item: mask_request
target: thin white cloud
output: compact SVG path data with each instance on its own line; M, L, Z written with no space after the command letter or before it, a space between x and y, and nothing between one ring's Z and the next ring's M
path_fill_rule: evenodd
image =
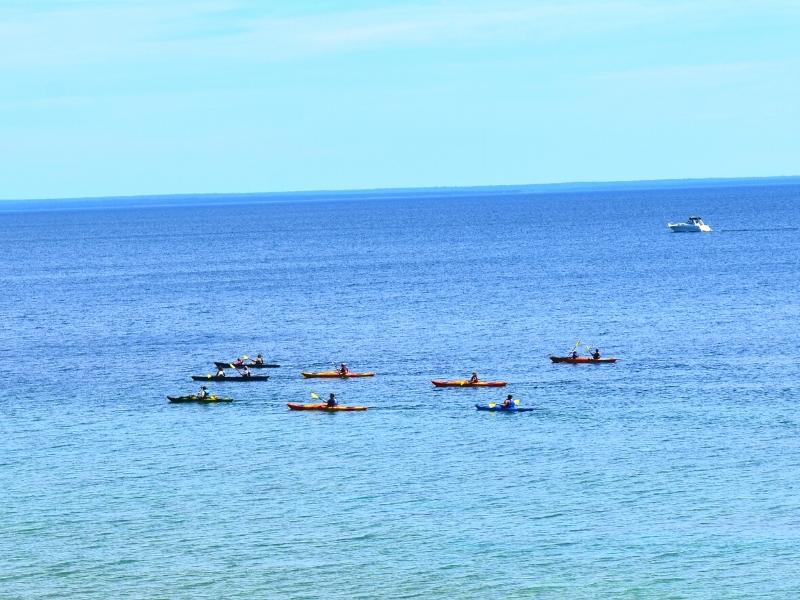
M733 7L726 0L677 0L666 2L658 0L545 0L538 2L520 2L484 1L417 4L291 17L254 17L241 23L241 29L236 35L228 36L222 52L233 55L246 54L264 60L285 60L332 53L396 47L413 47L441 44L474 46L483 44L528 43L547 43L556 40L635 29L669 23L679 26L686 25L716 24L751 12L762 17L771 13L800 14L800 6L780 0L745 0Z
M727 83L734 83L759 77L768 77L772 78L783 75L788 79L796 80L800 78L800 59L789 59L787 60L772 60L744 61L689 65L675 65L630 69L603 73L591 76L590 79L618 84L647 85L661 84L666 85L696 85L711 86Z
M462 45L517 43L545 43L557 39L634 29L662 24L716 24L749 14L762 19L765 15L800 16L800 4L786 0L745 0L735 3L723 0L688 1L632 0L545 0L538 2L475 0L468 2L394 4L389 7L289 15L271 10L263 5L224 0L200 2L92 2L74 1L59 2L56 9L32 11L20 6L0 9L0 67L37 67L110 63L127 60L140 62L209 59L225 59L249 62L295 60L334 53L397 47L414 47L439 44Z
M5 6L0 9L0 67L55 67L104 63L120 60L140 60L156 56L163 40L201 29L205 22L230 6L226 3L214 2L194 3L191 8L177 3L131 3L61 2L49 10L32 10Z

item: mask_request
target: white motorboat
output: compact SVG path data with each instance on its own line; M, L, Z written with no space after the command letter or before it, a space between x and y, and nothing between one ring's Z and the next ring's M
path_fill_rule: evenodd
M667 226L673 232L711 232L712 228L703 222L702 218L695 216L690 216L688 222L678 223L668 223Z

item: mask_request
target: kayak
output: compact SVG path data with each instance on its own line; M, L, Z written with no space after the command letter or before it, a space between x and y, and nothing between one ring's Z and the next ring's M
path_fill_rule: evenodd
M531 407L523 407L515 406L504 408L500 402L492 406L476 404L475 406L477 410L482 411L505 412L527 412L535 410Z
M237 365L233 362L228 362L214 361L214 365L218 368L224 369L231 368L236 368L240 369L246 366L251 369L272 368L278 368L281 366L277 364L263 363L264 364L245 363Z
M233 398L213 396L207 396L206 398L202 398L192 395L190 396L167 396L169 402L176 403L187 403L189 402L202 403L233 402Z
M434 386L439 387L503 387L507 385L507 382L503 381L480 381L476 383L471 383L467 380L455 380L451 381L439 380L433 380L432 382Z
M190 377L196 381L216 381L220 382L231 381L237 382L242 381L267 381L270 376L260 375L251 375L247 377L239 376L222 376L210 375L194 375Z
M375 376L375 372L351 372L344 375L337 371L324 371L322 372L301 372L302 376L306 378L351 378L370 377Z
M301 410L315 410L328 412L349 411L365 411L369 407L363 406L347 406L339 405L332 407L328 407L325 403L312 404L286 403L289 409L298 411Z
M549 356L550 360L554 363L586 364L615 363L618 359L614 357L595 359L591 357L580 357L574 358L570 356L563 357L555 356Z

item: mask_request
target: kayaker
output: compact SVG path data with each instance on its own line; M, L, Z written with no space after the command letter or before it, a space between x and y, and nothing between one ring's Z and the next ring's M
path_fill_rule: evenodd
M206 386L201 386L200 390L197 392L196 397L199 399L206 399L208 396L208 394Z
M469 380L470 385L471 384L475 384L479 382L479 379L476 372L473 372Z
M245 378L250 377L252 374L249 369L247 365L244 365L241 371L241 376Z
M571 358L576 359L579 357L578 352L575 350L573 350L571 354Z
M233 364L236 366L240 366L244 364L244 360L240 357L236 359Z
M502 408L507 410L513 407L514 407L514 403L513 398L511 394L509 394L502 404Z
M255 365L263 365L264 363L264 359L262 355L263 354L258 354L254 362Z
M595 348L594 352L592 354L592 358L595 360L599 360L601 356L598 348Z
M216 373L215 377L220 377L224 378L226 375L224 370L222 367L218 367L217 373Z
M344 376L348 375L349 371L348 367L347 367L346 363L341 363L341 364L338 370L340 375L340 376Z
M339 403L336 401L334 393L330 393L329 397L326 403L327 408L328 407L336 407Z

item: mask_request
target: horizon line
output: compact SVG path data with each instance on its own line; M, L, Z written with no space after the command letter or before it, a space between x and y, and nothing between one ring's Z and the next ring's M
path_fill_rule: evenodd
M634 188L638 185L649 187L657 186L666 189L672 186L679 187L701 187L705 185L719 186L731 183L760 183L773 182L800 183L800 175L775 175L769 176L716 177L586 181L572 181L537 183L418 186L363 188L338 188L248 192L184 192L81 196L46 197L26 198L0 198L0 204L11 203L46 202L68 202L146 199L180 199L192 197L228 197L285 196L339 194L361 194L395 192L434 191L479 191L500 190L532 192L538 188L550 192L556 192L560 188L570 191L580 188L590 189L594 188L610 190L616 187L628 189Z

